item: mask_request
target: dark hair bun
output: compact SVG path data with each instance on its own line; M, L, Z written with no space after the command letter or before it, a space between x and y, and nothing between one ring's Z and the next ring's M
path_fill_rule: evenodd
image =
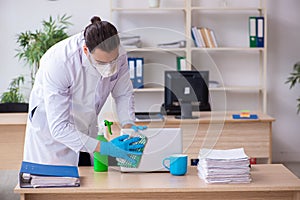
M94 24L94 23L101 22L101 21L100 17L96 16L95 16L91 18L91 23Z

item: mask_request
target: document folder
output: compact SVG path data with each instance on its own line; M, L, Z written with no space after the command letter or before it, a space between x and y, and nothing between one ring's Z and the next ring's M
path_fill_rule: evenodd
M79 178L78 167L76 166L49 165L27 162L23 161L22 164L19 175L19 183L20 187L26 187L24 188L35 187L76 187L80 186L80 182Z
M130 78L132 82L133 88L143 88L144 86L144 59L142 58L129 57L128 59L128 63L130 75Z
M178 71L183 70L187 70L186 57L184 56L177 56L176 60L177 62L177 69Z
M204 44L200 38L200 32L197 27L193 26L195 27L192 27L191 31L192 37L194 41L195 46L198 47L205 47Z
M255 43L257 43L256 39L257 41L256 32L256 17L249 17L249 41L250 47L256 47L257 44Z
M256 17L256 34L257 32L256 36L257 34L256 46L259 47L264 47L264 17Z
M144 86L144 72L143 72L144 59L142 58L136 58L135 72L136 78L135 76L136 81L135 84L135 88L143 88Z
M133 87L135 84L135 80L136 82L135 77L136 77L135 72L135 59L133 58L128 58L128 63L130 75L130 79L132 82Z

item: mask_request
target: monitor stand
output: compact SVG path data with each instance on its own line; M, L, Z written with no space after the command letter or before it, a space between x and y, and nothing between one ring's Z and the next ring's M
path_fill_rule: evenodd
M196 117L192 116L192 103L187 101L182 101L180 102L181 110L181 115L175 116L176 119L196 119L199 117Z

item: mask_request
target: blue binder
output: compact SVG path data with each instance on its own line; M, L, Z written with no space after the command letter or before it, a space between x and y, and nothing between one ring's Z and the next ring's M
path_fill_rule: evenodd
M78 167L76 166L72 166L52 165L47 165L34 163L28 162L23 161L22 164L20 171L20 173L26 173L34 175L49 176L66 177L70 177L79 178Z
M264 47L264 17L256 17L256 38L257 36L256 41L256 47Z
M192 39L193 39L195 47L201 47L201 45L200 45L198 40L197 39L196 34L197 36L197 27L192 27L191 30Z
M130 76L130 80L131 80L133 87L135 84L135 58L130 58L129 56L128 60L128 64Z
M135 69L136 81L134 87L137 88L143 88L144 86L144 59L142 58L136 58L136 64Z
M129 57L128 59L128 63L130 75L130 79L131 79L133 86L133 88L143 88L144 86L144 59L142 58L137 58Z
M30 188L31 187L76 187L80 186L80 182L79 178L78 167L76 166L72 166L52 165L48 165L35 163L27 162L23 161L21 167L19 175L19 183L20 187ZM42 186L36 186L32 185L32 176L35 176L42 177L43 181L45 184ZM63 177L62 182L59 183L54 185L50 184L48 185L47 181L48 177ZM70 178L72 179L72 183L67 184L63 181L67 179L65 178Z

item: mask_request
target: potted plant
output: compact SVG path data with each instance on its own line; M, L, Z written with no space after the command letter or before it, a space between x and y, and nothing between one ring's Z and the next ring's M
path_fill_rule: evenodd
M50 16L48 21L43 20L42 23L43 27L41 30L20 32L17 36L17 41L19 48L16 55L20 60L24 60L30 67L30 76L31 88L34 83L35 75L39 67L39 62L41 58L48 49L55 44L60 41L68 37L66 30L71 23L67 21L71 18L71 16L63 15L62 17L58 16L55 20ZM24 96L20 92L20 85L24 83L24 77L20 76L14 79L13 79L9 86L8 91L3 93L1 97L0 106L0 112L28 112L28 103L25 103Z
M65 14L62 17L58 16L57 19L53 19L51 15L48 21L43 20L42 23L43 27L41 30L21 32L17 37L17 42L19 45L19 49L17 49L18 53L16 55L20 60L24 60L30 67L30 71L31 83L33 85L36 73L39 67L39 62L41 58L48 49L55 44L60 41L68 37L66 30L71 23L67 21L72 17Z
M20 85L24 83L24 78L23 76L19 76L19 77L13 79L10 84L7 91L2 94L0 98L0 111L1 113L6 112L4 113L11 112L28 112L28 105L29 104L25 103L24 97L20 91Z
M294 87L298 82L299 85L300 81L300 62L296 62L298 63L294 64L293 71L288 78L289 79L285 82L290 84L290 89ZM297 108L298 108L297 111L298 115L300 112L300 96L297 100L298 103Z

